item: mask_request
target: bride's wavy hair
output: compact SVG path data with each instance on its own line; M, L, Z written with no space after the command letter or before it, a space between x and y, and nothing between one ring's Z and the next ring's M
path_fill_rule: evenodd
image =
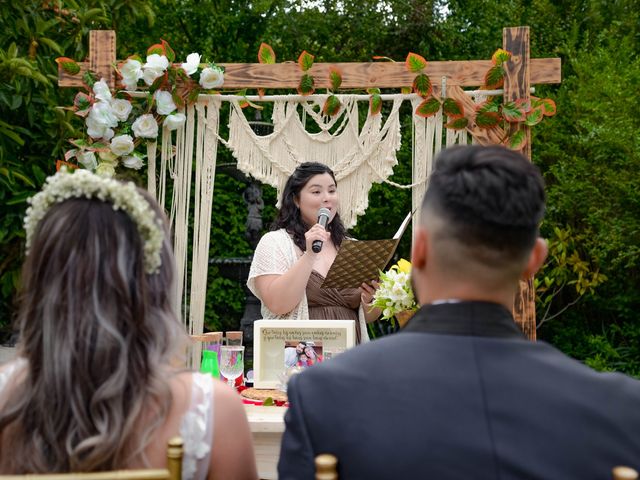
M292 237L295 244L304 252L306 248L305 232L312 226L305 224L301 217L300 211L294 200L300 199L300 192L313 176L328 173L337 184L333 171L327 166L318 162L305 162L300 164L289 177L284 187L281 199L281 206L272 226L272 230L284 228ZM331 223L327 225L326 229L330 232L332 241L336 247L339 247L346 236L346 230L337 211Z
M143 452L155 430L164 422L172 403L171 391L166 380L168 366L183 346L186 335L170 299L174 275L174 261L166 218L149 193L138 189L164 224L164 238L161 250L161 267L156 274L145 274L143 244L136 225L128 215L107 202L87 198L70 199L52 206L39 224L23 268L18 321L20 332L18 351L20 357L26 359L25 367L14 374L15 381L0 405L0 471L13 473L91 471L125 468L133 462L145 462Z

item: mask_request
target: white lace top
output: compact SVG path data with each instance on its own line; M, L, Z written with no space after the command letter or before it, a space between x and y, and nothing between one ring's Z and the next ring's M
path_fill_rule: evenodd
M266 307L255 287L255 280L258 276L273 274L281 275L287 272L294 264L298 258L294 243L290 236L285 229L279 229L265 234L258 243L252 261L247 282L247 286L251 291L261 302L261 313L263 319L309 320L308 300L304 293L300 302L290 313L279 315L272 312ZM362 306L360 306L358 314L361 336L361 343L369 341L368 332Z
M180 423L179 433L184 443L184 452L182 468L182 479L187 480L202 480L207 477L210 460L211 448L213 441L213 432L212 423L214 406L212 404L214 383L211 375L199 373L192 373L193 378L190 404L189 408L184 414ZM15 372L26 366L26 360L19 358L8 364L0 373L0 392L4 391L6 386L10 381Z

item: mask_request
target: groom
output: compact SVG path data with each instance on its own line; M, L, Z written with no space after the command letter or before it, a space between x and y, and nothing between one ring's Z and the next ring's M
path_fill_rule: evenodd
M531 277L544 262L548 248L537 232L544 213L543 181L537 168L521 155L501 147L468 146L449 149L440 154L422 205L420 226L414 233L412 253L412 281L421 308L401 332L360 346L290 379L288 392L290 407L287 413L279 466L279 479L314 479L314 456L330 452L338 458L339 479L425 478L442 480L472 478L511 480L527 478L544 479L607 479L617 464L640 468L640 382L619 374L603 374L595 372L543 342L528 342L513 321L511 310L519 280Z

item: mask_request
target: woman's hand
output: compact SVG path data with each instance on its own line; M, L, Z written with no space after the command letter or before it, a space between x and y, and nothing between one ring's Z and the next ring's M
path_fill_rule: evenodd
M313 242L317 240L324 242L328 242L330 238L330 233L322 226L318 222L305 233L306 247L306 251L310 253L314 253L312 249Z
M369 282L363 282L360 287L361 293L361 301L363 305L368 306L372 303L375 293L379 286L379 282L373 280Z

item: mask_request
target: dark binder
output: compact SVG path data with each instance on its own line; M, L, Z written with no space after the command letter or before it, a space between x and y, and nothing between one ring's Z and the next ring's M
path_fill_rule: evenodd
M380 270L384 269L391 259L412 216L411 211L406 217L392 239L374 240L357 240L345 239L342 244L334 261L321 286L323 288L358 288L363 283L378 278Z

